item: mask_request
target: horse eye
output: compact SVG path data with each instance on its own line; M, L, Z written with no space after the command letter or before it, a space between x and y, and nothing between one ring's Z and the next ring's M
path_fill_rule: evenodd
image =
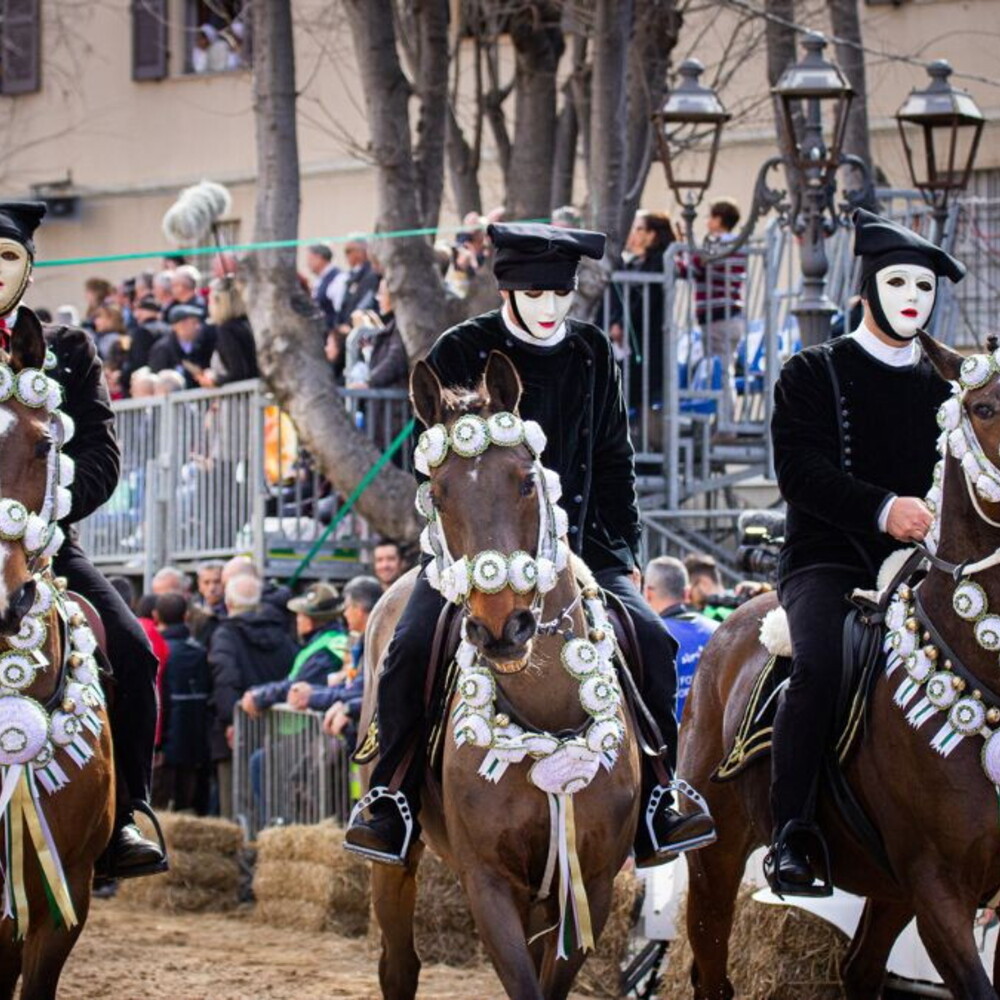
M523 497L529 497L534 493L535 485L535 480L533 475L529 475L520 483L520 495Z
M36 443L35 450L35 458L43 458L47 456L51 450L52 446L52 441L46 438Z
M991 404L984 402L979 402L972 407L973 413L975 416L981 419L991 419L995 414L995 410Z

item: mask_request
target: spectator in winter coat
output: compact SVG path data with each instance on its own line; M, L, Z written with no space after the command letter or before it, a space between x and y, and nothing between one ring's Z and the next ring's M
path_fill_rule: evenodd
M208 310L208 320L214 326L216 335L215 350L211 357L210 366L196 375L199 385L204 388L217 387L233 382L256 378L259 374L253 333L246 314L246 308L233 278L228 276L214 279L210 287Z
M244 693L240 706L249 715L254 716L276 704L286 700L293 685L326 686L329 675L342 670L347 658L349 639L341 618L343 609L336 589L328 583L320 582L315 584L303 595L288 602L288 607L296 616L296 626L302 645L285 679L252 688Z
M176 811L192 809L199 815L207 814L209 795L209 704L211 677L205 649L192 638L186 620L188 602L180 593L168 593L157 598L154 614L169 651L163 678L162 699L162 737L157 749L162 753L161 784L158 804Z
M261 607L262 583L257 577L247 572L228 579L225 591L227 618L219 624L213 636L209 659L213 680L212 702L216 715L211 738L211 755L217 766L220 806L223 815L230 816L232 805L233 710L245 691L254 686L279 679L286 675L298 652L298 648L275 611L269 607Z
M125 371L131 393L131 377L138 371L148 365L150 352L154 344L161 339L170 335L170 328L160 317L160 306L152 296L146 296L138 301L134 313L136 323L132 331Z

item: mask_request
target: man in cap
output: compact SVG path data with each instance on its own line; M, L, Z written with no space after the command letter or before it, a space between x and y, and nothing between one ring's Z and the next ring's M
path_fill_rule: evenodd
M206 344L203 332L203 312L196 304L173 304L167 312L166 317L170 327L170 333L156 341L150 349L148 363L151 370L158 373L165 370L176 371L184 377L188 388L196 388L198 384L195 375L200 370L208 367L211 357L211 348Z
M919 350L915 336L929 321L941 278L956 282L966 273L963 264L911 231L861 209L855 215L855 254L861 257L861 293L865 315L854 333L804 350L786 361L777 383L771 430L779 488L788 505L786 539L779 561L779 596L788 616L793 651L791 679L777 712L773 733L771 802L775 841L764 868L773 889L784 894L821 893L827 872L814 872L808 857L821 835L812 822L819 772L832 731L842 669L842 630L848 607L845 598L854 588L873 589L881 562L895 549L925 539L933 517L921 498L930 487L937 454L936 410L950 389Z
M568 541L572 550L583 558L602 587L619 599L631 613L646 665L644 698L662 732L662 757L667 770L673 767L677 731L674 710L676 644L638 593L634 581L641 528L635 491L634 457L619 374L607 336L593 325L568 318L581 257L602 258L606 239L601 233L542 225L493 225L488 230L494 249L494 269L503 300L502 307L454 327L439 338L426 359L444 386L476 386L492 350L503 352L516 367L524 387L518 409L523 418L538 421L546 435L545 465L559 474L569 516ZM417 817L423 761L422 677L443 600L421 571L388 650L378 690L379 759L371 777L371 787L388 786L405 754L414 746L414 757L401 789ZM646 764L643 779L643 819L648 805L653 831L641 820L636 843L637 864L654 864L715 839L711 817L701 812L683 816L672 807L672 797ZM377 800L368 816L356 816L346 835L346 846L377 860L400 863L407 827L391 798Z
M339 671L344 664L350 645L349 637L343 622L344 606L335 587L324 581L312 585L304 594L289 601L286 607L296 615L296 628L302 647L294 659L288 675L285 679L251 688L244 693L242 703L243 710L252 716L286 699L294 684L325 686L329 674Z
M47 210L43 202L6 202L0 206L0 346L10 351L11 341L40 331L57 362L49 374L62 385L64 399L61 409L74 420L75 434L62 450L76 463L70 512L61 523L68 528L84 519L109 499L118 484L120 457L107 387L92 338L82 329L59 325L42 326L31 309L20 303L29 283L35 252L33 234ZM98 865L97 878L123 878L162 872L168 867L161 847L142 836L134 821L133 810L148 810L156 718L155 679L158 663L142 628L117 591L87 559L70 529L67 538L52 562L55 575L67 578L69 588L92 602L105 626L108 658L117 683L110 715L118 780L116 823L111 843Z

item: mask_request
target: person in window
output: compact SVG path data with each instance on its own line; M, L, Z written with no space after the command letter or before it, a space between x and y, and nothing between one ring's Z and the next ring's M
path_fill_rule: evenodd
M229 43L220 34L219 30L209 23L204 23L198 28L191 54L192 71L199 74L224 72L229 69L231 50Z

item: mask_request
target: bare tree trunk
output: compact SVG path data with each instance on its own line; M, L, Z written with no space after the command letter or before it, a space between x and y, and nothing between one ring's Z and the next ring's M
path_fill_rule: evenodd
M377 169L379 213L377 227L380 231L395 231L419 228L422 220L417 177L410 136L408 104L411 93L399 63L391 0L344 0L365 95L372 153ZM445 297L429 241L418 236L379 240L377 252L389 285L400 330L411 362L424 355L445 326Z
M572 80L568 80L562 88L563 103L557 118L552 165L552 181L549 202L551 210L572 203L574 177L579 129L579 124L573 96Z
M378 452L353 426L336 395L332 373L322 351L323 327L318 312L297 281L294 246L264 249L249 256L242 267L247 301L263 377L281 407L289 413L301 438L338 491L345 494L354 489L378 458ZM296 120L295 67L290 0L270 0L252 6L252 26L255 40L253 86L257 152L255 239L261 242L296 240L300 200ZM412 505L413 479L390 464L361 496L356 507L376 530L405 541L415 537L420 528Z
M530 219L548 217L551 192L549 182L554 157L556 128L556 75L565 44L559 22L560 12L555 3L536 3L512 15L510 33L516 52L515 97L515 136L511 151L507 182L507 212L513 219Z
M466 141L452 108L449 106L447 114L447 158L450 184L458 215L462 219L468 212L482 212L482 200L478 176L479 159L473 146Z
M632 0L597 0L595 6L593 48L593 73L591 91L591 110L589 182L592 225L608 235L608 257L616 260L622 248L624 236L621 220L621 211L625 190L627 103L626 96L626 71L629 39L631 34L633 7Z
M847 121L843 151L861 157L872 168L867 107L867 90L864 54L860 47L862 39L857 0L829 0L829 10L833 34L846 41L836 43L837 60L855 91ZM854 187L860 186L862 179L859 170L848 169L848 184Z
M626 130L626 146L627 154L624 193L619 225L622 233L628 231L644 190L654 152L651 114L662 105L666 87L666 77L672 51L676 45L682 21L674 0L635 0L635 20L628 52L627 88L628 114Z

